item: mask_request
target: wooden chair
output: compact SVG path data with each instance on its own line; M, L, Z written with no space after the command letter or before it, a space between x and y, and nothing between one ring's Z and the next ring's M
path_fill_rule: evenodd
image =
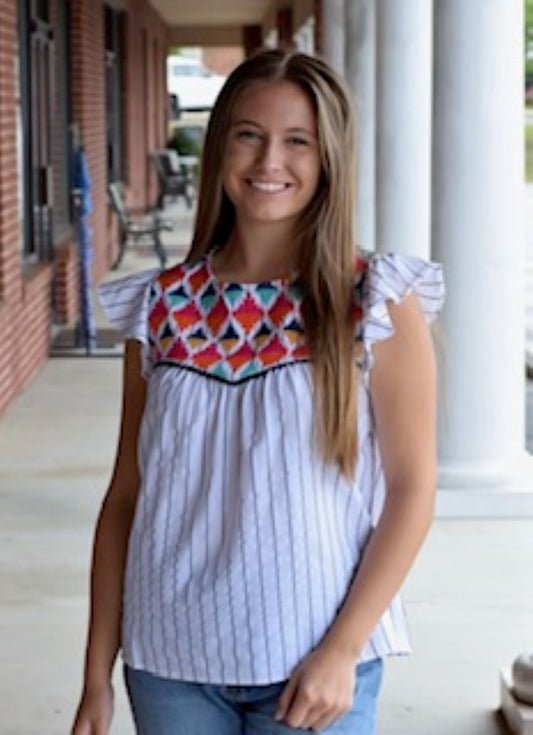
M162 209L164 205L165 196L177 197L182 196L185 200L188 209L192 208L195 191L195 182L190 170L181 165L179 156L176 150L172 149L161 149L154 151L151 155L151 159L153 163L157 174L159 186L159 193L156 205L158 209Z
M121 262L127 246L130 241L136 243L140 240L151 241L158 258L163 269L167 259L167 254L161 241L160 235L162 231L172 231L172 224L168 221L161 219L159 211L153 210L143 214L139 214L127 208L124 201L121 186L118 182L108 184L108 192L111 205L118 218L119 224L119 251L118 256L111 269L117 269Z

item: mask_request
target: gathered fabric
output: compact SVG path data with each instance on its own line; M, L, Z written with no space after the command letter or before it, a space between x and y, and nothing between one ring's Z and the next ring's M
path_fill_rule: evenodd
M99 298L110 321L127 338L141 341L147 396L139 437L140 492L129 542L125 578L122 647L126 665L164 677L212 684L259 685L286 680L296 665L320 642L343 602L383 507L386 492L369 386L373 344L394 332L385 302L399 302L414 291L428 323L435 319L445 299L441 266L413 256L363 253L354 272L354 338L362 341L358 404L358 462L355 480L345 479L336 465L324 462L316 445L311 365L301 315L302 292L297 279L244 284L218 282L207 257L195 264L181 264L165 271L150 270L102 285ZM360 662L410 651L402 600L398 595L389 605L361 654Z

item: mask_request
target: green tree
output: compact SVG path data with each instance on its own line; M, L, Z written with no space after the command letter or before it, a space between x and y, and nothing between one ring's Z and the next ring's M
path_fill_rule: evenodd
M524 17L525 21L524 26L524 43L525 65L525 70L526 82L533 86L533 0L524 0Z

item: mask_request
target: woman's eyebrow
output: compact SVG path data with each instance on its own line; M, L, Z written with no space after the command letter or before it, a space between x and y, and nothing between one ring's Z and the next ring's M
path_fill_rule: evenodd
M285 128L285 132L292 133L304 133L313 137L316 137L316 133L310 129L302 127L294 126L294 127ZM252 125L256 127L261 128L261 124L253 120L245 118L241 118L236 120L231 123L231 126L236 126L244 124Z
M243 118L235 120L230 124L233 126L244 124L248 124L253 125L257 127L261 127L260 124L253 120Z
M291 127L286 129L286 132L295 132L304 133L313 136L317 135L315 133L315 132L307 128L301 127Z

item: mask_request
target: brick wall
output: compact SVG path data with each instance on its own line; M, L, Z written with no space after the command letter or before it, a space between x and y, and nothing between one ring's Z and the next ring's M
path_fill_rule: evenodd
M16 3L9 0L0 0L0 346L0 412L6 407L15 394L19 393L39 368L48 351L50 314L49 307L49 294L52 271L51 266L35 266L23 270L21 258L21 238L17 183L18 175L17 142L17 110L16 59L18 51Z
M72 324L77 317L79 306L78 273L78 267L77 246L73 239L69 239L56 248L56 255L54 265L53 302L54 319L57 324Z
M126 91L125 122L126 128L124 132L125 144L126 180L128 187L128 199L132 206L142 207L155 202L157 191L155 173L149 159L150 152L165 145L167 138L167 106L165 90L168 29L146 0L129 0L125 32L125 85Z
M92 195L93 211L89 220L92 233L94 254L93 259L93 276L96 280L107 270L112 256L112 245L107 242L106 220L107 198L106 190L107 180L106 126L105 105L105 61L104 10L102 0L73 0L72 5L71 34L72 106L73 121L78 127L81 143L85 151L92 182Z
M63 21L70 27L71 17L64 18L63 13L69 9L61 9L61 3L56 0L50 3L51 22L56 31L56 39L54 52L53 73L57 83L53 87L53 116L52 157L54 188L54 275L52 291L52 304L54 323L59 324L71 324L75 320L78 309L78 281L77 248L75 240L75 232L69 221L70 183L69 178L65 176L65 169L68 164L68 153L65 149L65 133L64 126L69 104L64 95L64 86L61 82L61 77L64 71L66 48L63 48L62 27Z
M0 405L0 413L24 387L44 362L48 354L53 310L57 321L72 322L78 313L77 252L74 233L68 234L54 249L54 263L23 268L20 218L16 183L19 177L17 154L17 0L0 0ZM156 180L148 164L149 151L166 143L167 112L164 63L167 45L167 28L146 0L129 0L125 24L125 58L123 104L125 170L130 202L140 207L156 200ZM87 158L92 180L93 211L90 220L93 236L93 279L96 283L108 270L117 253L116 223L107 205L107 168L105 131L104 14L102 0L71 0L71 80L73 121L77 123Z
M6 0L0 0L0 306L5 309L7 301L18 299L20 295L21 265L18 255L20 249L19 218L17 195L17 190L12 183L17 180L17 153L16 120L17 115L15 73L16 73L15 58L17 51L16 19L15 4Z

